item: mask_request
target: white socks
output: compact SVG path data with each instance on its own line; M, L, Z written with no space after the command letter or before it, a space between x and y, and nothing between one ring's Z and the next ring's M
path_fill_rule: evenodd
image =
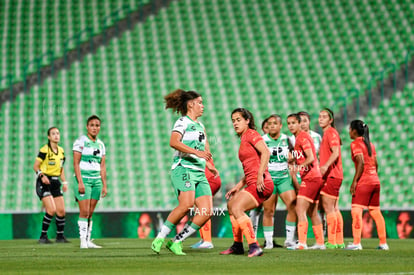
M258 225L259 223L259 219L261 211L256 209L252 209L249 214L252 223L253 229L255 233L255 236L257 236Z
M78 221L79 231L80 239L82 239L86 240L88 233L88 222L86 221Z
M286 240L289 241L294 241L295 239L296 226L286 225Z
M162 225L161 229L157 236L157 238L166 238L171 231L171 229L165 225Z
M173 240L174 242L179 241L183 241L189 237L190 236L197 231L197 230L190 225L191 224L186 224L181 232L176 235Z

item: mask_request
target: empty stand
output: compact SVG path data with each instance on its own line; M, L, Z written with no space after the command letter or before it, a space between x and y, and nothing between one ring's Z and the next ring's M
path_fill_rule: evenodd
M175 205L175 198L170 185L169 173L173 151L168 147L170 130L178 116L164 109L163 96L177 88L198 90L205 100L205 114L200 120L205 124L217 167L221 172L223 186L237 181L242 171L237 156L239 142L231 126L230 113L234 108L243 106L251 110L255 116L257 126L268 114L277 113L285 117L288 113L306 110L314 115L324 106L330 106L349 89L356 87L362 92L372 72L382 68L388 62L403 64L407 46L414 43L412 31L414 6L409 3L383 1L374 5L371 1L281 1L277 4L273 1L228 0L196 1L174 1L158 13L98 50L38 87L1 106L0 117L1 135L0 154L7 160L0 164L1 190L13 190L13 195L2 191L2 197L14 196L9 199L0 201L0 210L36 211L41 208L34 192L33 162L41 145L47 142L46 131L53 124L61 129L61 145L66 150L67 162L65 166L71 189L74 185L71 147L74 140L85 131L86 117L95 113L103 119L100 136L107 146L108 195L99 205L99 210L170 209ZM84 26L91 25L96 32L100 18L118 6L109 0L102 3L97 1L78 1L76 8L57 3L45 9L42 1L3 3L5 12L0 15L3 38L1 45L3 71L11 71L18 74L24 61L41 53L49 46L56 52L61 52L63 40ZM389 163L389 168L379 171L384 183L382 200L386 208L413 206L412 169L401 168L401 163L395 160L395 151L412 168L413 163L409 155L413 138L408 128L414 121L412 114L412 84L364 118L371 127L373 141L377 146L380 163ZM350 140L343 131L343 156L346 173L340 206L349 208L351 199L348 190L353 165L347 152ZM66 202L68 211L77 211L70 189ZM118 4L136 4L140 1L117 1ZM400 203L401 194L412 196Z

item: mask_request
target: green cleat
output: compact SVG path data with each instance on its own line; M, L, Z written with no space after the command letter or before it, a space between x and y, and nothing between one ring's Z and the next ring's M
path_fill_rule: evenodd
M345 249L345 245L343 242L342 244L338 244L337 243L336 248L341 249Z
M160 251L165 239L163 238L161 238L157 237L152 243L151 248L155 253L159 254Z
M336 249L337 247L337 245L336 244L332 244L328 242L326 242L325 245L326 248L329 249Z
M167 242L166 247L168 249L176 255L185 255L187 254L182 251L182 243L181 241L177 242L174 242L170 240L170 241Z

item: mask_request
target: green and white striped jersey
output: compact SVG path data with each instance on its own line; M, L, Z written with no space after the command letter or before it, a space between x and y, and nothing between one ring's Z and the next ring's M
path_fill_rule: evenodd
M289 149L288 136L282 133L281 133L278 139L275 140L267 134L262 136L270 152L270 157L268 167L269 172L272 178L285 178L289 177L288 158Z
M200 151L204 151L206 142L205 129L204 125L200 122L196 122L187 116L183 116L177 120L172 131L178 132L182 135L181 142L190 147ZM173 169L180 164L184 167L192 169L201 171L205 171L205 159L200 158L193 154L184 153L177 150L175 150L172 168Z
M100 174L101 168L100 164L102 159L105 155L105 144L98 138L95 142L89 139L86 135L83 135L74 142L73 147L73 151L79 152L82 154L80 164L80 169L82 178L101 178Z
M319 153L320 147L322 140L322 139L321 135L316 132L315 132L311 130L310 131L310 135L313 140L315 148L317 154Z

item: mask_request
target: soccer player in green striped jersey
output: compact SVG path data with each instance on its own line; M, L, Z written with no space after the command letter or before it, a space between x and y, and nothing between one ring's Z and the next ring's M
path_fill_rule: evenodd
M73 145L73 156L75 176L77 183L74 189L75 196L78 203L80 211L79 216L78 223L80 235L80 248L102 248L91 241L92 226L92 216L99 199L106 196L107 192L106 175L105 154L105 144L97 137L100 131L101 121L98 116L92 115L87 120L87 135L83 135L76 140Z
M274 223L273 219L277 202L277 196L279 196L285 204L287 208L287 214L285 222L286 235L285 246L287 247L295 245L294 235L295 235L297 219L295 209L296 194L295 190L300 189L296 179L294 170L289 168L288 160L292 157L290 152L293 148L287 135L281 133L282 125L282 118L278 115L271 115L268 119L267 124L268 122L269 133L263 136L263 138L271 154L268 166L269 171L275 186L272 196L263 203L264 210L263 217L263 227L265 239L265 249L269 249L273 248L273 241Z
M172 184L179 202L179 205L171 211L151 247L154 252L159 253L162 245L166 237L179 222L190 210L195 204L198 210L192 221L186 224L184 228L171 240L165 246L176 255L186 255L182 250L182 242L201 227L210 217L212 209L212 195L210 187L205 175L205 170L206 166L214 175L218 176L218 171L208 163L212 156L210 152L205 130L204 125L197 119L203 115L204 106L201 95L197 92L178 89L164 97L166 104L166 109L170 108L174 111L183 115L176 122L172 131L170 139L170 146L175 149L171 173Z

